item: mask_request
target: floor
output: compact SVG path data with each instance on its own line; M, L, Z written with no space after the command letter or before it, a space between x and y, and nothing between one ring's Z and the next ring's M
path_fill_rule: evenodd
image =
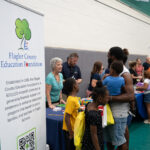
M143 120L141 121L133 121L129 127L130 135L130 137L129 150L150 150L150 124L145 124L144 125Z
M129 145L129 150L150 150L150 124L145 124L144 125L143 120L133 120L129 127L130 136ZM105 146L105 150L107 150L106 145Z

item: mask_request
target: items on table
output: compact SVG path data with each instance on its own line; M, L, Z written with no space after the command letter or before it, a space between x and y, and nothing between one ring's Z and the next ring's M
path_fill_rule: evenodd
M89 97L87 98L82 98L80 101L80 105L85 105L89 102L93 102L93 99Z

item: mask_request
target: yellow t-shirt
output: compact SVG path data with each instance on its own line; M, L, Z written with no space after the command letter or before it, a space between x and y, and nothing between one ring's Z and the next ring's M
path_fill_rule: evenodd
M78 110L80 107L79 101L77 97L69 96L67 99L65 110L64 114L63 125L63 130L64 130L68 131L67 126L65 121L65 117L66 113L70 114L70 119L72 130L74 130L74 128L75 120L78 114Z

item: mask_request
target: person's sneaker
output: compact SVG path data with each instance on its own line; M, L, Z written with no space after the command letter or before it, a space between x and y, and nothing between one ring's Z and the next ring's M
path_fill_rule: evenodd
M148 120L144 120L145 125L146 124L150 124L150 121Z

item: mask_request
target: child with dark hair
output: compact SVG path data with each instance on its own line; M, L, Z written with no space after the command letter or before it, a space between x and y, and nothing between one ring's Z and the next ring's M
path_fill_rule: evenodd
M109 98L109 94L107 88L103 86L101 81L98 81L95 88L93 88L92 95L93 102L86 105L85 114L85 130L82 143L82 150L104 150L102 126L102 120L101 113L98 109L99 104L100 105L104 105L108 102Z
M79 101L76 95L77 95L78 91L79 91L79 87L78 84L75 79L71 78L68 78L64 83L64 88L68 97L67 96L67 100L64 114L63 124L63 128L65 136L66 148L66 150L75 150L74 141L74 131L73 133L74 129L74 126L75 120L78 114L78 110L80 107Z
M123 65L122 63L118 61L115 61L111 64L110 69L110 76L106 77L103 81L103 85L107 86L107 88L109 92L109 93L111 96L116 95L120 95L121 93L121 89L125 84L123 77L120 77L119 75L123 70Z

